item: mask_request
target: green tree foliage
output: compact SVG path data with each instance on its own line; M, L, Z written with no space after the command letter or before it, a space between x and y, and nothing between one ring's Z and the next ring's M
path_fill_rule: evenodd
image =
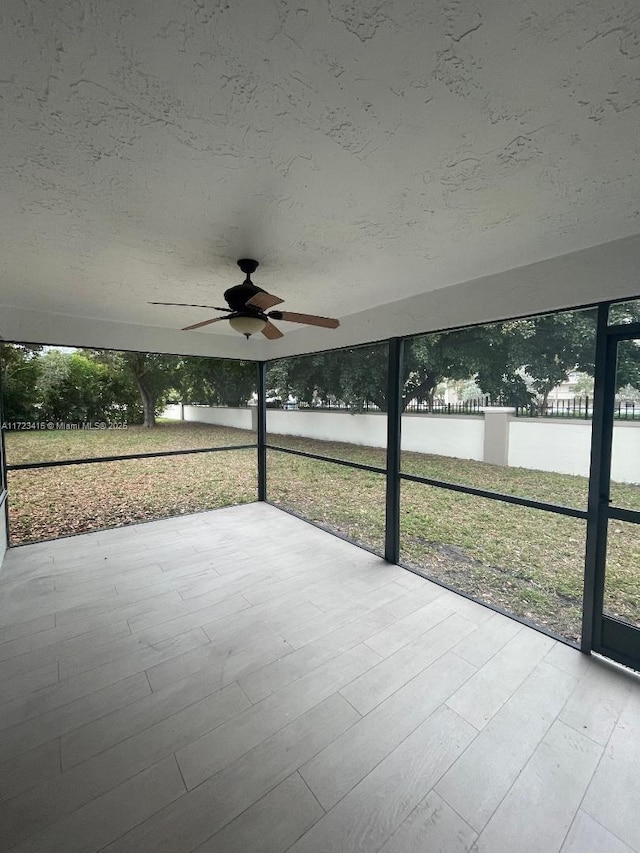
M17 345L0 342L0 386L2 390L2 417L4 421L31 421L39 417L36 407L37 395L36 388L40 371L40 362L38 356L41 347Z
M634 340L620 342L618 349L618 355L616 377L616 390L629 386L636 389L640 389L640 348ZM635 301L611 306L610 311L610 323L617 325L627 325L631 323L640 323L640 301Z
M511 405L529 405L536 396L545 403L550 390L566 379L571 371L578 369L593 374L595 350L595 311L561 313L530 319L491 324L410 338L405 343L403 387L403 403L405 407L411 400L432 401L438 385L445 380L472 383L495 402ZM373 347L363 347L281 360L269 368L269 386L281 396L290 394L307 405L317 405L334 400L342 401L353 410L361 409L367 401L385 411L387 404L386 396L387 350L385 344Z
M256 390L257 382L257 369L255 363L244 361L234 361L214 358L184 357L179 368L177 380L177 390L182 401L196 404L234 406L245 406Z
M97 362L109 367L113 380L112 391L127 413L127 419L133 422L141 422L146 427L155 427L156 416L165 406L171 390L177 383L182 358L175 356L143 352L129 352L94 350L91 355ZM134 389L138 396L137 404L133 401Z
M105 367L95 362L78 352L66 353L53 348L40 357L40 372L37 384L41 419L55 421L69 420L73 421L90 420L98 420L103 417L105 405L105 387L108 382L108 372Z
M256 367L252 362L102 350L64 351L0 343L0 370L4 391L4 420L120 420L154 426L156 416L169 399L212 405L244 406L256 389ZM403 406L414 400L433 401L442 382L456 382L468 395L475 392L490 396L494 402L510 405L537 405L545 402L551 389L567 379L572 370L592 377L594 370L596 312L572 311L419 336L405 340ZM387 344L378 344L285 359L269 364L268 381L269 389L283 399L290 395L312 407L340 401L356 412L371 404L384 411L387 407ZM632 341L619 345L617 387L624 388L627 396L640 387L640 347ZM640 306L634 302L612 306L610 321L615 324L640 323Z

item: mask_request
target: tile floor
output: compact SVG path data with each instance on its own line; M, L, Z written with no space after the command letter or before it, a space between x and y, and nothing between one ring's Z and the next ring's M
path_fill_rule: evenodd
M364 853L528 853L627 853L640 850L640 678L588 657L373 556L269 506L254 504L19 548L8 553L0 576L0 847L13 853L126 853L329 853L348 850Z

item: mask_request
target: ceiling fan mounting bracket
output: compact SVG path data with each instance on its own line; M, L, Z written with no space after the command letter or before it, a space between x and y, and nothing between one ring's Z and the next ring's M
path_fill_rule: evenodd
M254 273L257 268L258 268L259 264L256 260L244 258L237 261L237 264L242 272L249 276Z

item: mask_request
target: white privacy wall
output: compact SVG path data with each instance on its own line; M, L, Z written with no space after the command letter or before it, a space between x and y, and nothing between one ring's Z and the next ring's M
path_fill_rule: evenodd
M591 422L555 419L536 419L508 417L508 429L504 432L508 445L505 455L509 466L584 476L589 476L590 458ZM267 414L267 429L271 443L277 443L277 435L291 435L327 441L336 441L383 448L386 444L386 417L383 413L351 414L347 412L268 409ZM483 417L404 414L402 420L402 450L483 461L486 447L485 434L487 423ZM612 479L617 482L640 483L640 423L623 422L614 424L612 464ZM184 420L250 429L256 418L256 408L214 408L184 405ZM164 417L181 419L181 406L169 406L163 413Z
M336 411L324 411L284 410L275 409L267 411L267 431L269 435L292 435L328 441L337 441L375 447L386 447L387 423L386 416L382 414L354 414Z
M590 461L591 421L568 421L545 419L543 420L514 418L510 421L508 463L512 467L520 467L546 471L588 476Z
M513 418L510 423L508 465L514 467L520 467L585 476L589 476L590 460L591 421L576 422L547 419L525 419ZM611 479L616 482L640 483L640 423L622 422L614 424L611 473Z
M353 414L337 411L267 410L267 431L271 434L293 435L328 441L340 441L364 446L385 447L387 438L387 415L380 413ZM484 426L482 418L461 416L447 417L436 415L404 415L402 421L402 449L408 451L482 460Z
M612 456L612 468L611 479L617 482L640 483L640 424L630 423L620 423L614 425Z
M176 404L167 407L163 412L162 417L190 422L205 423L251 430L254 429L252 413L256 410L249 408L237 408L215 407L184 405Z
M483 417L404 414L402 418L402 450L482 461L484 449L484 421Z

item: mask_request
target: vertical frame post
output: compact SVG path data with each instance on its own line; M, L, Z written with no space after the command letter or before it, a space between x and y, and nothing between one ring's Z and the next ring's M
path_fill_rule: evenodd
M262 361L257 363L257 463L258 485L258 501L266 501L267 496L266 435L266 362Z
M0 363L0 498L4 495L4 499L0 507L0 512L3 512L5 516L5 528L6 540L5 544L8 549L9 545L10 534L9 527L9 517L8 494L6 494L8 487L6 464L5 430L1 427L4 422L3 405L3 395L4 393L2 381L2 364ZM2 352L0 352L0 362L2 359Z
M581 642L581 652L590 653L599 634L597 627L600 620L606 555L607 518L603 510L603 503L609 501L610 445L611 435L607 436L607 405L611 403L611 371L607 330L608 322L609 302L598 305L594 381L593 406L587 525Z
M404 342L401 338L392 338L388 344L387 440L386 492L385 560L397 565L400 555L400 483L402 394L403 384L402 380L403 364Z

